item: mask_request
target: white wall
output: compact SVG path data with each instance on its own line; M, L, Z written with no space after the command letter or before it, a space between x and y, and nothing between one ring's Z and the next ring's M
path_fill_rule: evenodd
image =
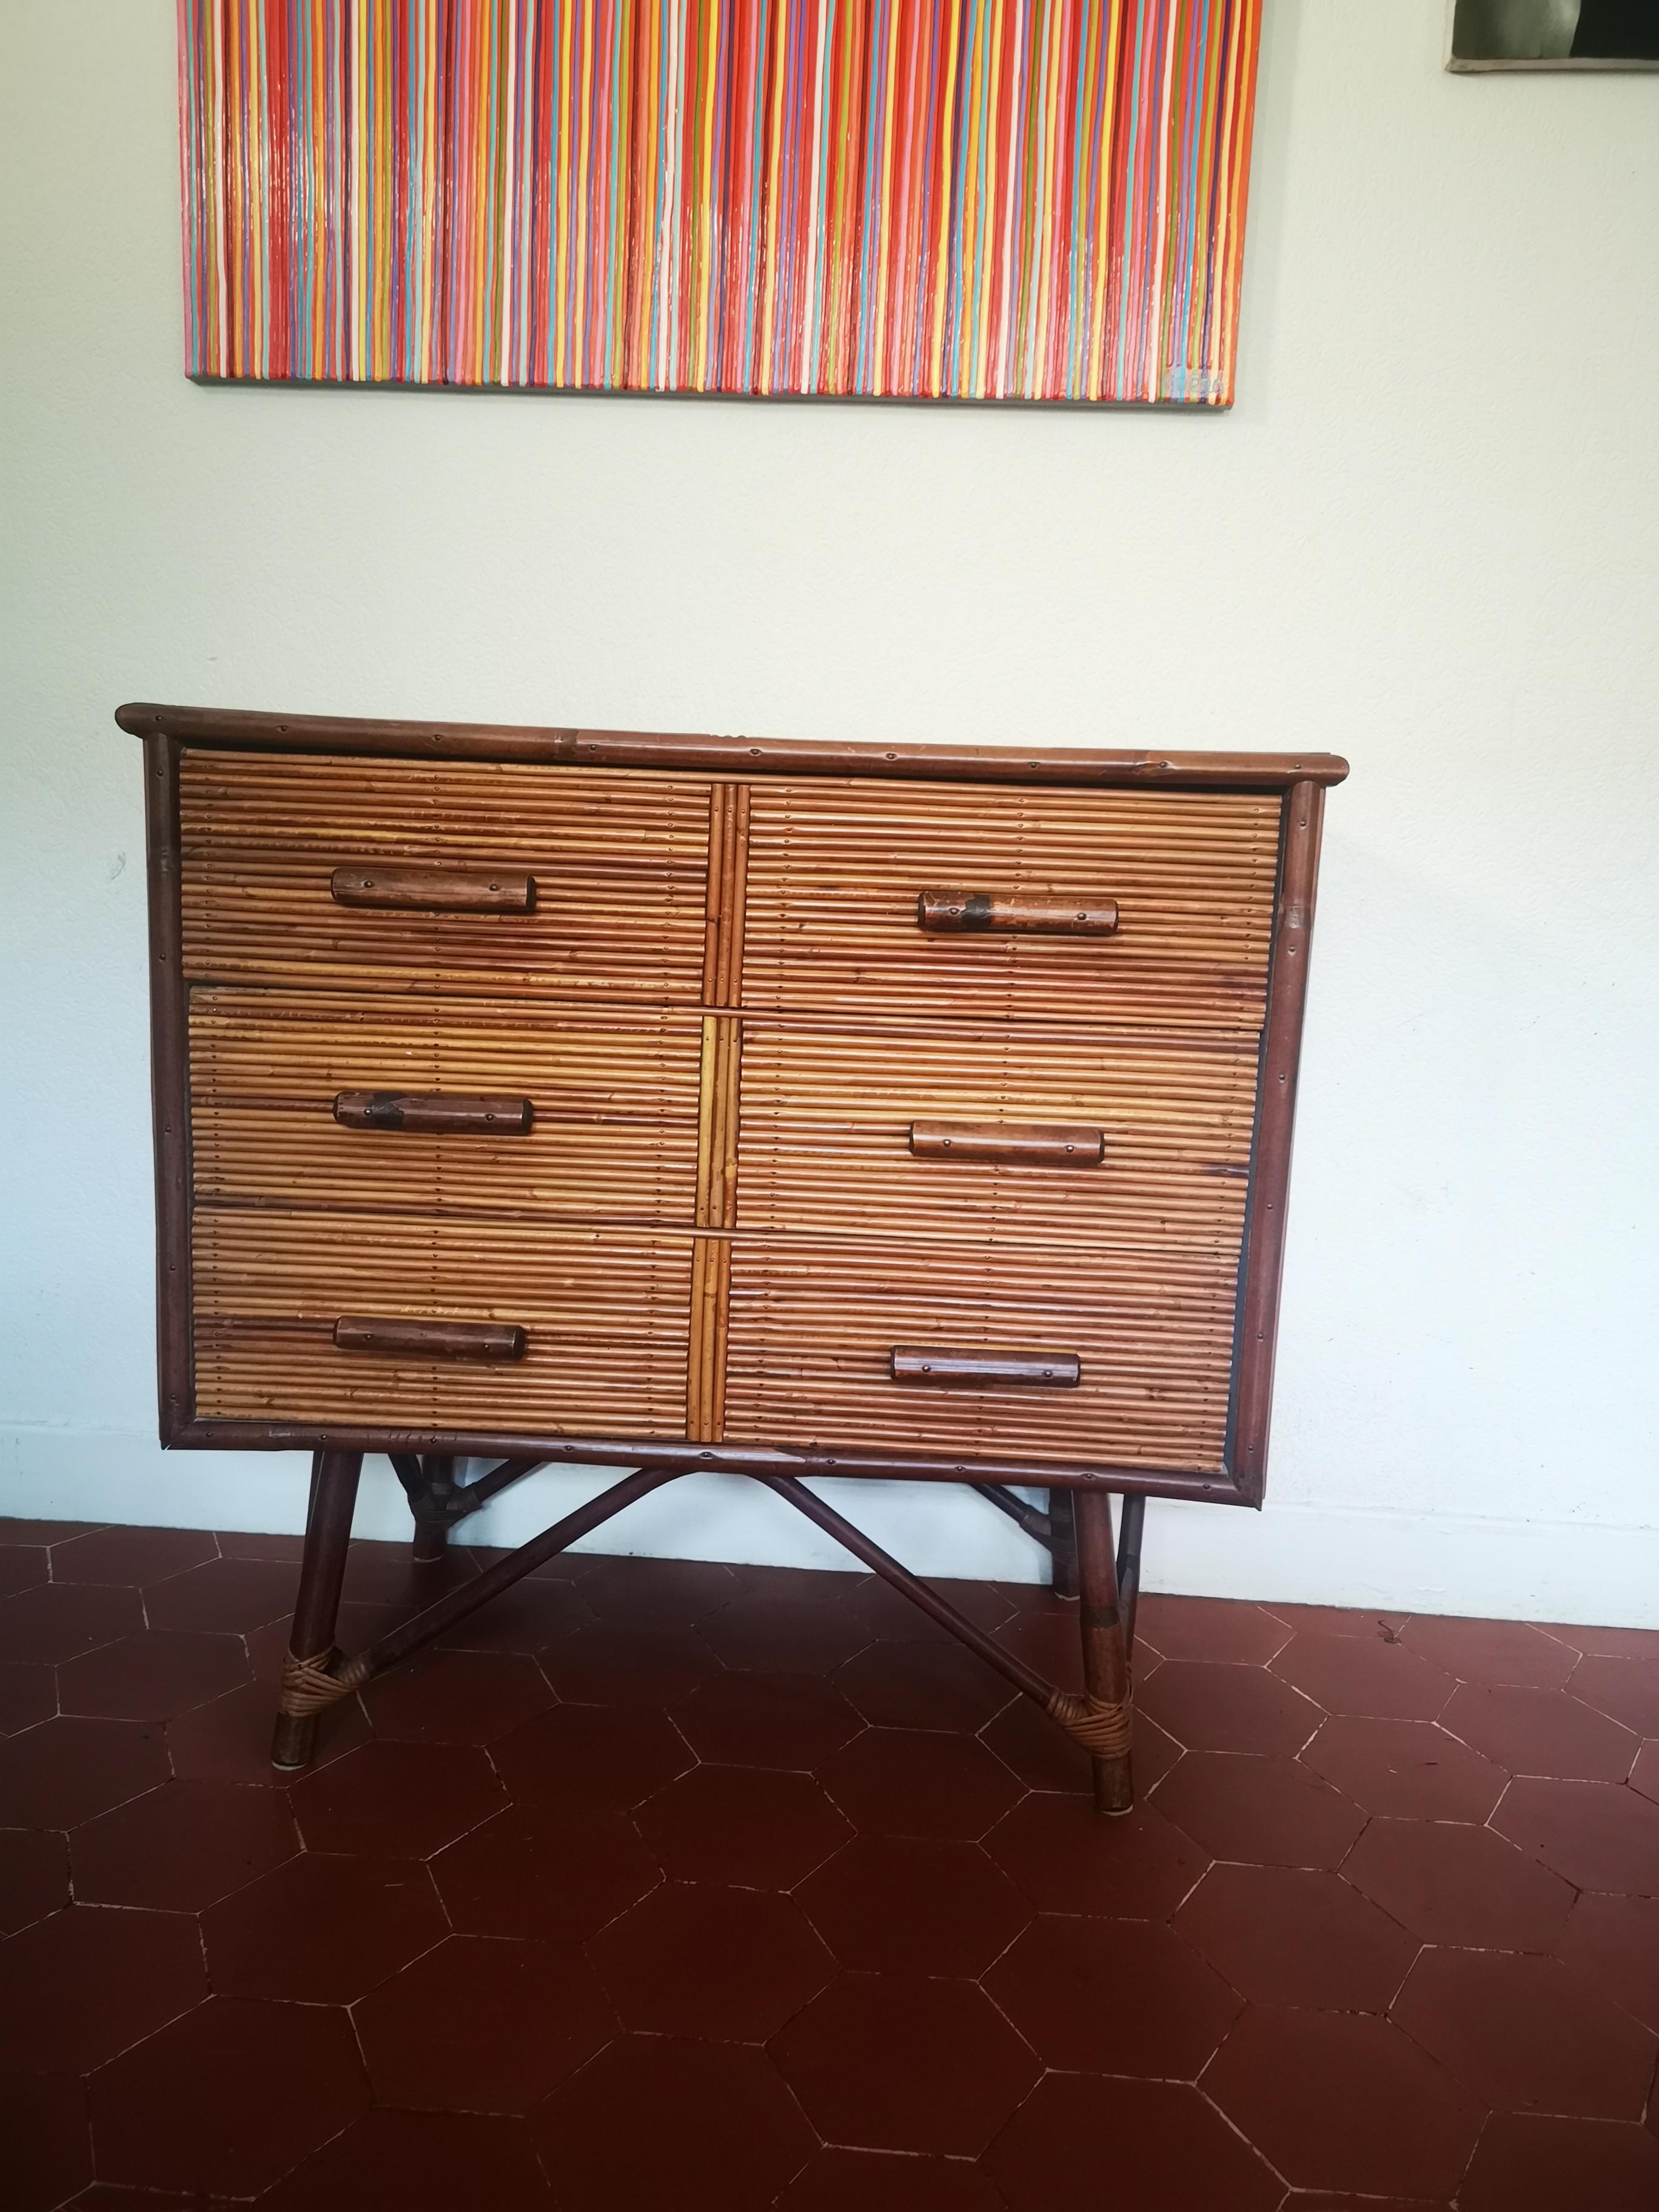
M137 750L109 720L121 699L858 738L1337 749L1354 775L1331 799L1291 1227L1274 1450L1266 1514L1154 1506L1148 1579L1171 1589L1659 1624L1655 1464L1655 676L1659 76L1454 78L1443 73L1443 0L1272 0L1261 72L1237 408L1224 417L191 387L181 375L172 0L8 0L0 11L0 396L5 436L4 931L5 1316L0 1329L0 1502L18 1512L288 1528L304 1494L297 1462L158 1454L153 1425L143 858ZM775 1499L717 1482L672 1492L607 1534L616 1546L782 1560L832 1556ZM1036 1573L1024 1540L972 1496L905 1489L860 1496L868 1522L927 1570ZM583 1480L568 1474L496 1513L489 1534L526 1528ZM368 1520L401 1525L388 1480Z

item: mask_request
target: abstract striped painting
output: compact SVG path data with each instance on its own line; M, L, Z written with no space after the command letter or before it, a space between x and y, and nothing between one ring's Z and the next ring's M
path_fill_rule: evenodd
M1261 0L179 0L187 368L191 376L577 389L1026 401L1231 403Z

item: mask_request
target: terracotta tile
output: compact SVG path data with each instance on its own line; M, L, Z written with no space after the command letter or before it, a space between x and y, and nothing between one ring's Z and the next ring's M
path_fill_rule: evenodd
M835 1976L835 1963L793 1900L763 1891L668 1882L589 1941L586 1953L623 2024L630 2030L757 2043L772 2035Z
M1582 1888L1642 1894L1659 1893L1659 1804L1627 1788L1599 1783L1524 1779L1513 1782L1492 1818L1492 1826L1522 1850Z
M377 1989L355 2006L353 2016L377 2103L422 2109L484 2112L527 2112L611 2039L617 2026L587 1961L575 1947L455 1935Z
M507 1797L483 1751L477 1747L374 1741L319 1771L307 1771L292 1788L291 1801L306 1847L313 1850L364 1851L422 1859L505 1808Z
M983 1661L961 1644L943 1641L886 1641L872 1644L848 1662L832 1678L848 1701L872 1724L975 1732L1019 1693Z
M1410 1615L1403 1613L1378 1611L1370 1607L1345 1607L1272 1601L1262 1607L1295 1633L1308 1632L1389 1641L1396 1639Z
M1595 2212L1650 2212L1659 2198L1659 2142L1640 2128L1569 2118L1496 2112L1488 2122L1458 2195L1460 2212L1578 2212L1592 2206Z
M9 2212L51 2212L92 2179L91 2146L82 2085L71 2075L21 2072L0 2075L0 2154L4 2167L4 2201Z
M1624 1782L1639 1749L1639 1738L1571 1695L1555 1690L1469 1684L1460 1686L1441 1716L1441 1726L1498 1762L1512 1774Z
M553 2212L554 2198L541 2170L529 2129L521 2119L496 2116L376 2109L371 2111L305 2161L259 2201L260 2212Z
M1023 1784L976 1739L918 1730L871 1729L819 1765L817 1776L830 1796L857 1828L866 1832L973 1839L982 1834L1024 1794Z
M145 1588L143 1602L150 1627L244 1633L289 1616L294 1603L296 1571L283 1562L217 1558Z
M488 1744L553 1704L553 1694L535 1662L525 1655L500 1652L437 1651L401 1666L368 1685L362 1693L362 1703L376 1736L430 1742Z
M695 1629L686 1626L654 1627L607 1621L580 1627L538 1651L539 1663L561 1699L594 1705L665 1706L678 1703L719 1670L719 1663Z
M809 1674L829 1674L872 1640L868 1627L839 1603L836 1592L800 1593L769 1584L763 1589L748 1591L705 1620L698 1632L715 1655L727 1667Z
M1628 1784L1639 1794L1659 1803L1659 1742L1650 1741L1644 1744L1632 1771Z
M1368 2014L1253 2007L1245 2014L1205 2078L1205 2091L1293 2187L1445 2198L1452 2192L1474 2146L1482 2118L1451 2079L1402 2032L1388 2021Z
M271 1767L270 1746L276 1705L271 1686L256 1680L179 1716L166 1723L165 1736L174 1773L182 1778L221 1780L271 1788L289 1788L295 1778ZM342 1700L320 1717L317 1751L307 1773L313 1773L370 1741L370 1730L357 1698Z
M659 1885L662 1872L623 1814L574 1809L566 1819L529 1823L515 1808L485 1823L431 1859L430 1869L452 1923L459 1932L562 1942L582 1942Z
M409 1859L307 1852L210 1910L202 1917L204 1947L211 1985L217 1994L313 2004L339 2005L353 2002L445 1938L449 1928L426 1867Z
M300 1564L303 1552L303 1536L295 1533L222 1531L215 1532L218 1549L222 1557Z
M581 1584L586 1602L595 1618L642 1629L692 1626L733 1600L740 1590L738 1577L728 1565L694 1560L634 1558L599 1559Z
M55 1668L44 1662L0 1662L0 1737L11 1736L55 1716L58 1710Z
M103 1524L16 1518L0 1518L0 1546L27 1545L52 1545L91 1533Z
M143 1627L143 1601L135 1589L84 1587L64 1583L34 1586L0 1600L0 1660L61 1663L127 1636Z
M474 1578L483 1564L477 1552L466 1547L451 1545L439 1561L418 1565L413 1560L411 1543L358 1540L350 1546L342 1595L347 1601L395 1605L411 1613L423 1610L453 1589Z
M1659 2053L1659 2040L1558 1959L1468 1950L1428 1949L1419 1956L1392 2008L1392 2018L1483 2104L1505 2110L1534 2107L1559 2115L1640 2121Z
M996 1631L996 1641L1057 1686L1075 1692L1083 1687L1081 1645L1077 1605L1059 1602L1053 1609L1017 1612Z
M1306 2192L1296 2191L1285 2199L1284 2212L1450 2212L1446 2204L1420 2198L1378 2197L1373 2195L1358 2196L1322 2191Z
M785 2027L770 2046L777 2065L824 2140L847 2148L979 2155L1036 2084L1040 2069L1030 2051L979 1986L962 1981L844 1974Z
M983 1978L982 1985L1048 2065L1067 2070L1174 2079L1194 2079L1207 2063L1242 2009L1242 2000L1171 1928L1161 1923L1044 1916L1031 1924Z
M1573 1671L1570 1685L1573 1696L1644 1737L1659 1738L1659 1654L1650 1658L1591 1655L1582 1659Z
M131 1723L58 1717L0 1742L0 1825L66 1830L166 1781L169 1771L165 1739L160 1728Z
M1156 1790L1155 1807L1216 1858L1261 1864L1334 1868L1340 1863L1364 1826L1366 1817L1356 1806L1295 1760L1249 1754L1189 1753Z
M60 1835L21 1829L0 1831L0 1936L14 1934L58 1910L70 1902L70 1873L66 1839Z
M571 2212L653 2212L659 2206L678 2212L763 2212L817 2147L811 2131L764 2051L751 2046L631 2035L614 2043L543 2106L535 2124L545 2169L557 2176L562 2203Z
M1385 2013L1418 1951L1417 1940L1334 1872L1297 1869L1221 1865L1214 1867L1175 1917L1174 1927L1245 1996L1260 2004Z
M0 1598L46 1583L49 1578L47 1553L45 1547L0 1546Z
M1046 1911L1160 1920L1170 1915L1210 1864L1208 1855L1144 1799L1126 1817L1103 1819L1087 1799L1034 1793L1012 1809L983 1839L983 1849L1035 1905Z
M583 1587L574 1582L546 1582L537 1575L530 1575L487 1601L438 1639L438 1649L462 1652L524 1652L526 1656L592 1621Z
M52 1577L58 1583L140 1586L177 1573L217 1555L216 1542L210 1533L185 1528L110 1526L53 1545Z
M778 2212L1005 2212L1005 2202L977 2166L966 2160L831 2148L821 2151L776 2201Z
M1573 1899L1568 1886L1486 1828L1463 1824L1375 1820L1341 1869L1345 1878L1419 1939L1427 1942L1519 1951L1549 1951L1559 1941Z
M660 1790L695 1763L693 1755L665 1713L654 1710L561 1705L531 1720L492 1747L493 1761L514 1801L531 1819L563 1819L573 1810L627 1809Z
M1659 1898L1606 1895L1586 1892L1578 1897L1557 1954L1587 1980L1655 2033L1659 2033Z
M1509 1777L1504 1769L1435 1723L1353 1716L1329 1717L1302 1754L1300 1761L1371 1814L1434 1820L1484 1821L1498 1801Z
M1435 1720L1455 1688L1455 1679L1401 1642L1311 1633L1296 1635L1272 1662L1274 1674L1294 1684L1329 1712L1403 1719Z
M195 1912L252 1881L299 1851L299 1839L283 1793L219 1782L173 1780L73 1831L70 1839L76 1894L82 1902Z
M0 1944L0 2069L84 2073L198 2003L206 1992L196 1923L185 1916L76 1905L33 1925Z
M850 1839L853 1831L811 1778L788 1771L699 1765L636 1809L635 1822L642 1840L672 1878L684 1881L710 1881L753 1887L791 1889Z
M207 2197L197 2192L179 2193L132 2191L118 2185L97 2183L71 2200L64 2212L230 2212L232 2200Z
M117 1640L58 1668L60 1707L64 1713L142 1721L162 1721L220 1696L251 1678L242 1640L231 1635L180 1631L152 1631Z
M675 1724L701 1758L713 1762L809 1771L864 1729L862 1719L824 1678L804 1674L768 1674L747 1671L721 1673L707 1680L675 1709Z
M368 2104L368 2091L349 2022L343 2011L215 1997L103 2069L88 2085L97 2171L102 2179L147 2188L202 2189L225 2195L251 2195L264 2188L357 2117Z
M938 1642L954 1646L951 1633L920 1609L911 1599L881 1577L872 1575L857 1579L843 1595L842 1604L877 1637L884 1640ZM949 1604L983 1630L994 1631L1012 1617L1016 1608L1004 1592L995 1585L981 1581L930 1577L929 1586Z
M1120 2205L1127 2212L1274 2212L1284 2194L1279 2179L1195 2088L1170 2083L1100 2079L1054 2073L1042 2081L993 2144L983 2163L1012 2212L1057 2212L1061 2206ZM1109 2197L1103 2193L1103 2175L1109 2172Z
M1559 1640L1581 1654L1646 1659L1659 1658L1659 1630L1553 1624L1540 1624L1540 1632Z
M859 1838L805 1881L794 1895L842 1967L975 1978L989 1966L1032 1917L1032 1907L977 1844L957 1841L875 1836Z
M1137 1694L1146 1712L1176 1741L1191 1749L1291 1754L1309 1741L1326 1716L1298 1691L1261 1667L1212 1662L1175 1660L1162 1665Z
M1137 1638L1143 1636L1166 1660L1212 1662L1261 1668L1290 1640L1290 1631L1267 1609L1255 1604L1224 1600L1142 1594L1137 1607Z
M1465 1682L1559 1690L1571 1673L1571 1655L1554 1639L1524 1622L1450 1617L1414 1616L1401 1632L1402 1641L1431 1663Z
M981 1740L1031 1790L1088 1795L1092 1791L1091 1764L1087 1753L1028 1698L1018 1697L980 1732ZM1137 1701L1133 1717L1132 1753L1136 1796L1144 1798L1182 1757L1182 1749L1148 1717Z

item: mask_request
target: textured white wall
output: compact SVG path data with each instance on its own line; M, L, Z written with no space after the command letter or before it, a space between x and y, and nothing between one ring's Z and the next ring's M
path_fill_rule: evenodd
M5 453L3 774L5 1312L0 1328L0 1503L16 1511L290 1527L304 1493L297 1462L159 1455L153 1429L142 839L137 750L109 720L122 698L882 739L1333 748L1355 764L1331 803L1309 1025L1268 1510L1152 1508L1148 1579L1164 1588L1659 1623L1655 1467L1655 727L1659 77L1455 78L1443 73L1443 0L1273 0L1262 63L1237 409L1223 417L191 387L181 375L171 0L9 0L0 13L0 394ZM830 1559L807 1525L742 1485L674 1491L609 1534L616 1545L737 1557ZM1036 1572L1024 1541L978 1499L907 1489L860 1495L871 1525L932 1571ZM528 1527L579 1475L497 1510L489 1534ZM399 1525L389 1481L371 1490L369 1519Z

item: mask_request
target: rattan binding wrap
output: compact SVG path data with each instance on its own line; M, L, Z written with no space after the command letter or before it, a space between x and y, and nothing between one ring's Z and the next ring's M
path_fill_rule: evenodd
M284 1657L278 1709L283 1715L297 1718L320 1713L352 1692L368 1679L368 1670L355 1660L347 1660L334 1672L337 1652L331 1650L309 1658L300 1658L290 1652Z
M1049 1716L1095 1757L1114 1757L1127 1753L1130 1747L1132 1715L1129 1700L1103 1702L1058 1688L1050 1694L1046 1709Z

